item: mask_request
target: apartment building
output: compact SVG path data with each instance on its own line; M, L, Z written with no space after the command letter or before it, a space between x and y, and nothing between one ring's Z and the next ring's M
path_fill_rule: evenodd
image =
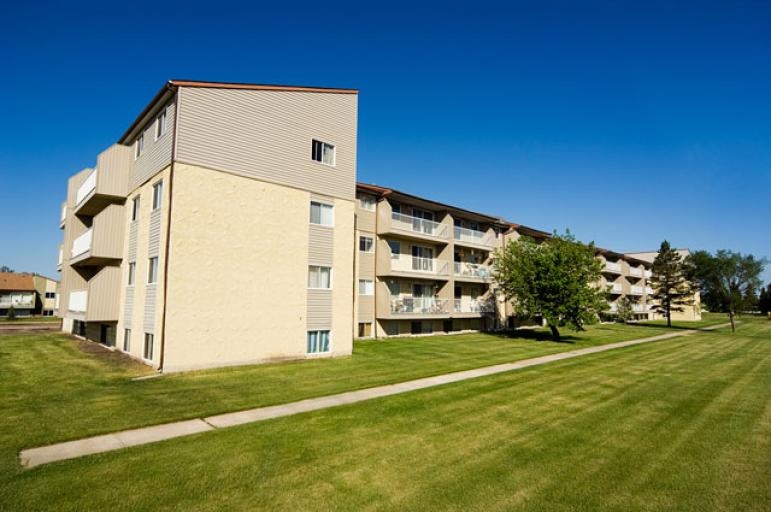
M649 283L651 275L651 262L634 257L630 255L622 254L604 249L598 249L598 257L603 264L601 284L609 289L609 313L612 315L618 312L619 302L625 296L632 304L633 319L640 320L652 319L651 300L653 291Z
M7 316L9 309L13 308L15 314L20 317L40 315L45 316L53 316L56 308L58 281L37 274L4 272L0 272L0 317Z
M183 81L168 81L116 143L98 156L94 167L81 170L70 178L60 220L64 238L58 255L62 279L59 308L64 330L112 346L162 371L175 371L291 358L320 357L350 354L354 335L350 313L353 309L355 184L356 164L357 90Z

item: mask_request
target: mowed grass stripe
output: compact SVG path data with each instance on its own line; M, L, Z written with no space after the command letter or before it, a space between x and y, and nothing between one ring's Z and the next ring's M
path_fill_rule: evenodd
M566 510L767 510L769 495L769 376L771 372L768 325L743 326L738 335L703 334L620 350L366 403L225 430L213 434L48 466L18 475L9 483L9 498L28 509L51 508L76 510L88 500L89 508L111 508L117 510L214 510L265 509L320 510Z

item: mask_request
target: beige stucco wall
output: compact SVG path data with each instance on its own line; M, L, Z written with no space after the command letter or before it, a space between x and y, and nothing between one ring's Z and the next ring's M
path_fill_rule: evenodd
M199 167L176 163L174 176L165 339L164 371L171 371L251 363L279 359L306 357L306 330L309 223L309 192ZM353 270L353 201L337 200L335 204L331 355L344 355L352 352Z

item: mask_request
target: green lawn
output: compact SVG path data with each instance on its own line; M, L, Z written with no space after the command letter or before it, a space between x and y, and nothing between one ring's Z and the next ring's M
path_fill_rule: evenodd
M771 321L746 319L734 336L724 330L638 346L382 399L49 465L26 471L12 470L4 460L0 480L0 509L29 510L539 510L724 510L770 510L771 501ZM58 340L44 340L39 346L52 345L70 357L58 378L50 374L35 385L41 388L73 387L68 376L75 374L103 380L81 390L83 409L72 409L64 395L63 411L70 411L59 423L92 424L87 418L102 406L114 411L126 411L113 403L126 401L110 380L131 374L118 363L106 372L102 361L89 363ZM437 351L442 365L453 359L434 347L421 352L417 344L440 345L436 339L357 344L357 354L364 361L399 361L401 344L413 343L418 361ZM10 456L8 444L41 437L33 431L44 427L50 439L69 430L46 421L12 422L14 429L27 431L9 438L6 420L3 458ZM48 398L17 389L7 396L6 360L3 367L4 409L19 414L20 393L37 414L54 407ZM227 383L229 371L167 379L186 383L189 393L207 393L219 383ZM479 343L506 343L519 354L555 344L479 337ZM357 374L339 371L335 360L326 371L352 383ZM0 340L3 361L23 350ZM314 364L281 365L297 385L294 366L315 369ZM145 395L134 413L144 415L151 402ZM254 381L270 380L271 371L251 374ZM271 397L289 396L269 388Z

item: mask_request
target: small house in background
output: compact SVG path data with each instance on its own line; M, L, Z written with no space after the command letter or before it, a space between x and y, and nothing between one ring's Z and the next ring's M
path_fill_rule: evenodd
M58 281L36 274L22 273L0 272L0 317L5 317L12 307L17 317L40 316L53 316L56 308Z

